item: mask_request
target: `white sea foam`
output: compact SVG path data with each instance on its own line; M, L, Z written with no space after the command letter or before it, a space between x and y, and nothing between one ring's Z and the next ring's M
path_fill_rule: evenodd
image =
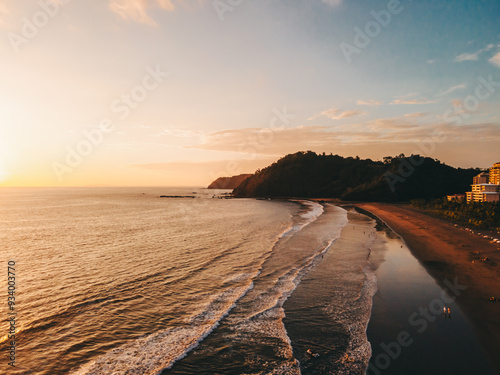
M347 356L348 360L343 361L343 367L339 369L339 374L350 374L353 369L364 370L368 369L368 363L371 356L371 345L367 337L367 329L371 312L373 297L377 290L377 279L375 274L368 264L362 269L365 276L364 284L360 291L359 302L360 306L357 310L357 315L353 322L349 328L351 334L351 338L347 352Z
M274 365L272 372L265 373L288 374L300 374L300 364L293 354L291 342L283 322L285 315L283 305L298 286L305 275L322 259L324 254L339 236L342 229L348 221L346 217L339 216L335 221L323 222L325 239L329 240L320 248L310 247L314 251L304 258L297 256L295 264L290 264L290 269L283 269L284 273L280 275L270 284L261 284L246 297L252 299L252 307L243 311L237 311L229 316L228 324L231 328L234 341L246 342L257 339L256 344L263 344L267 342L272 348L275 360L271 357L265 359L266 363ZM293 228L294 234L299 232L309 224L317 220L323 213L323 206L313 202L303 202L310 207L308 212L301 214L303 222ZM286 255L288 251L293 251L288 246L289 242L284 242L284 246L282 255ZM304 237L312 234L304 233ZM302 249L298 247L298 255ZM281 258L276 252L274 256ZM279 264L284 264L282 260Z
M183 358L217 327L222 319L235 307L237 301L253 288L253 284L244 290L233 289L218 296L205 295L202 300L209 301L208 306L201 308L200 312L194 315L186 322L186 326L174 328L143 337L121 347L114 349L78 370L72 375L98 375L112 373L141 374L158 374L164 369L170 368L175 362ZM290 341L282 321L284 317L283 303L295 290L303 276L321 259L321 255L328 250L334 241L338 238L340 231L347 221L347 217L344 221L339 222L332 228L333 236L322 250L311 255L297 264L276 280L270 289L264 290L252 301L252 314L239 321L230 319L230 324L236 337L247 340L256 333L279 339L283 345L274 345L277 358L288 359L283 363L277 363L271 374L300 374L299 363L294 357ZM308 211L300 215L301 223L287 229L278 237L278 241L289 234L297 233L320 217L323 212L323 206L314 202L303 201L302 204L309 207ZM246 274L228 278L225 282L234 283L252 279L259 275Z
M301 200L296 201L304 205L309 206L310 210L299 215L306 221L300 225L298 229L301 229L315 221L324 211L324 209L322 205L318 203L311 201Z
M367 337L367 329L371 313L373 298L377 290L377 278L369 263L369 254L362 270L364 277L363 283L356 297L349 293L342 299L341 307L337 313L337 320L349 324L348 327L350 338L349 344L341 363L338 363L337 373L343 375L347 375L354 372L359 373L363 372L367 369L369 360L371 356L371 345Z
M290 224L278 237L278 239L280 239L287 236L293 234L291 233L296 231L295 226L292 224Z
M304 206L308 206L309 210L300 214L301 223L292 224L283 232L281 234L278 238L280 239L284 237L288 237L293 235L293 234L298 232L308 225L315 221L323 212L323 206L315 202L303 200L290 200L294 202L297 202Z
M81 374L155 373L168 366L195 346L216 327L235 302L252 280L257 281L261 271L268 276L279 263L268 269L262 269L281 233L291 230L292 220L301 222L306 220L295 215L299 210L294 204L278 202L265 203L249 200L228 200L204 199L204 209L196 210L200 200L159 200L159 194L191 194L191 192L164 191L160 189L141 190L128 188L39 191L12 191L1 196L0 213L8 236L2 236L3 245L24 270L22 284L25 297L22 332L25 353L22 364L41 373L65 372L77 371ZM8 372L7 363L0 363L0 373ZM81 371L77 369L83 361L88 362ZM300 212L308 211L307 205Z
M158 375L162 370L170 368L175 362L183 358L217 327L222 319L234 308L237 301L253 288L253 282L248 285L230 289L216 296L203 311L192 316L187 326L173 328L165 330L139 338L112 350L93 361L84 365L79 369L71 373L71 375L103 375L113 374L142 375Z

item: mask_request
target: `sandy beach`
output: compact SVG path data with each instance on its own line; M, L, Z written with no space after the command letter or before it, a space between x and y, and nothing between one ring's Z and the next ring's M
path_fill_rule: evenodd
M456 301L472 324L491 359L496 366L500 365L500 302L490 302L490 296L500 297L500 255L499 246L479 236L447 222L405 205L370 203L361 203L356 206L377 216L402 237L413 254L442 288L449 288L448 282L456 281L461 288L461 295Z

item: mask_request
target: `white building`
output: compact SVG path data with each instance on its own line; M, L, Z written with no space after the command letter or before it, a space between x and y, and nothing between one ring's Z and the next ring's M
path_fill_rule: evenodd
M496 163L488 172L481 173L473 178L472 191L466 192L466 196L467 202L498 202L500 199L500 185L498 181L498 175L500 167L500 163Z

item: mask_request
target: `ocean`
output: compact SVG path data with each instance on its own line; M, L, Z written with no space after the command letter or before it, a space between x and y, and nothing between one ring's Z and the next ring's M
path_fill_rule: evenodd
M374 220L337 206L304 201L276 201L245 199L219 199L222 192L191 188L98 188L18 189L4 188L0 197L0 263L4 269L0 274L2 312L7 316L7 263L15 264L15 299L16 325L15 368L7 364L9 323L3 318L0 324L0 340L4 354L0 362L0 374L69 374L73 375L124 374L352 374L365 372L371 352L366 333L376 282L368 263L370 247L375 240ZM349 226L353 237L339 240L341 230ZM160 198L160 195L190 196L181 198ZM316 358L306 353L308 348L320 355Z

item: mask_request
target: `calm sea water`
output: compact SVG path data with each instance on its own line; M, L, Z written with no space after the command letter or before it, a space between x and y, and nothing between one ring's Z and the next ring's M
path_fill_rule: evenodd
M284 322L286 310L285 302L307 274L323 262L348 220L345 209L316 203L213 198L214 191L190 189L126 188L65 189L2 189L0 196L0 263L4 269L0 274L2 312L7 313L6 272L8 260L16 262L16 295L17 327L16 368L10 367L6 358L8 325L4 318L0 324L0 340L4 354L0 362L0 373L17 374L255 374L297 374L311 365L304 365L304 353L296 354L300 344L294 337L300 330L292 321ZM351 250L359 254L348 259L348 268L338 263L335 271L335 304L331 304L332 295L320 294L310 297L323 306L327 313L319 326L327 325L331 335L338 337L333 349L337 358L357 352L357 360L325 363L334 374L339 365L348 373L348 367L365 368L371 354L365 333L374 287L365 266L370 237L362 245ZM290 307L290 315L307 308L298 298ZM196 198L160 198L160 194L173 195L191 195ZM352 314L352 300L357 307L362 313Z

